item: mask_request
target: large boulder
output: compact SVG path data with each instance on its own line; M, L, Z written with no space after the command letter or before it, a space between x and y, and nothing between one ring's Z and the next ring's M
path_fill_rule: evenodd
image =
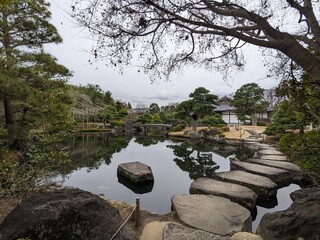
M314 188L301 189L294 192L290 194L293 201L292 205L286 210L272 213L265 214L262 218L259 225L257 229L257 234L261 235L264 240L288 240L301 238L311 240L316 240L320 239L320 187L312 187Z
M100 240L110 239L123 222L117 209L111 206L108 202L93 194L77 189L61 189L56 191L41 193L33 196L24 201L13 210L4 220L0 226L0 240L9 240L23 238L29 238L33 240L44 239L49 240L72 239L83 240L91 239L94 240ZM116 239L130 239L127 235L126 231L122 231Z
M219 235L225 237L229 236L230 237L235 233L241 231L251 231L252 223L251 214L249 210L236 203L235 203L228 199L210 195L203 195L195 194L189 195L183 194L185 195L174 195L172 198L172 207L177 213L178 218L184 223L194 228L208 232L215 235Z
M119 164L117 170L117 175L128 179L135 183L139 184L140 183L144 183L153 182L154 180L153 174L151 168L147 165L143 163L139 162L129 162L127 163Z

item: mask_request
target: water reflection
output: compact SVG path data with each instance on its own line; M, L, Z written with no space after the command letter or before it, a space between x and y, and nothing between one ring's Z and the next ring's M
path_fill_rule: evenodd
M290 184L289 186L278 189L277 194L277 199L279 200L275 206L270 207L262 206L258 204L256 211L256 215L252 225L252 231L255 232L257 228L260 221L264 214L273 212L278 211L286 210L292 203L293 202L291 198L290 197L290 193L300 189L299 185L295 184Z
M151 192L153 188L154 184L153 180L152 182L151 182L140 184L135 183L129 180L128 179L118 175L118 182L122 184L126 187L131 190L135 193L139 194L143 194Z
M137 196L142 195L142 207L154 212L161 214L168 213L171 209L171 197L175 194L188 194L191 182L198 176L205 176L213 174L216 171L229 171L230 167L228 157L237 153L237 148L233 146L223 145L218 145L203 141L175 141L161 137L153 138L142 136L120 136L107 134L103 135L99 134L82 134L70 139L66 145L69 146L72 162L71 166L61 171L62 176L60 180L64 180L64 185L77 187L98 194L104 194L107 198L120 200L132 204ZM148 165L152 168L154 179L154 184L143 188L134 185L117 177L117 167L119 164L133 161L139 161Z
M168 145L167 147L173 150L175 156L177 156L173 160L181 170L185 171L189 173L189 177L194 180L200 177L213 176L214 172L220 167L213 159L213 154L209 151L212 151L212 144L207 144L202 141L185 141L177 145Z

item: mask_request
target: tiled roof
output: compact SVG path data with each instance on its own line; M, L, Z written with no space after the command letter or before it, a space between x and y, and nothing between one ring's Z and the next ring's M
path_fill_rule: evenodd
M235 109L235 107L225 104L220 104L222 105L217 106L214 111L217 112L230 111L234 111Z

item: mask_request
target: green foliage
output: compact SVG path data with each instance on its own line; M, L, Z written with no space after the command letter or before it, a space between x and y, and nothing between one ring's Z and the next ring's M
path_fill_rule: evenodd
M149 113L152 114L152 115L160 112L160 109L157 103L151 103L149 107Z
M160 117L160 115L158 114L154 114L152 117L152 123L155 124L163 124L164 123Z
M215 115L205 116L201 121L201 123L208 126L214 126L220 124L226 125L225 121L222 118L220 114L213 114Z
M110 91L104 92L99 85L87 84L86 86L76 87L80 92L85 94L88 95L93 103L99 105L103 106L106 105L113 105L114 103L114 101L111 95L112 95Z
M167 116L164 112L160 112L159 115L160 118L163 123L166 123L167 121Z
M311 124L315 125L320 125L320 85L314 83L310 76L305 73L300 80L294 79L287 80L282 82L277 89L277 94L280 96L288 99L287 110L289 112L293 111L299 113L298 121L300 122L298 125L302 127Z
M54 171L55 167L65 162L68 158L68 154L59 150L57 145L73 126L73 121L71 117L71 109L73 102L69 88L65 82L71 75L67 68L57 63L57 59L48 53L44 53L43 44L63 42L57 30L50 22L51 14L49 10L49 4L46 0L28 1L16 0L8 2L6 6L1 6L0 11L0 99L4 106L6 123L2 125L6 127L6 134L1 134L1 138L0 160L0 177L1 191L12 193L19 193L31 191Z
M177 126L172 127L172 131L174 132L178 132L183 130L185 128L181 125L177 125Z
M265 133L265 134L270 135L284 134L286 130L299 128L298 122L299 123L301 119L301 114L298 112L296 110L289 100L285 100L278 104L278 105L272 119L272 123L266 128Z
M316 130L301 134L296 134L290 133L284 134L281 138L279 142L279 146L282 151L286 153L286 154L292 162L297 163L302 169L307 170L314 171L320 174L320 154L319 156L320 148L320 130Z
M116 118L117 114L117 112L116 108L112 105L107 105L109 106L106 106L100 114L100 116L103 120L104 122L108 122Z
M258 121L257 124L257 126L266 126L266 123L261 121Z
M119 110L118 109L117 115L117 119L121 119L125 118L128 114L128 110L124 108L123 108Z
M125 124L123 120L114 120L116 121L111 121L111 123L110 123L112 127L117 127L115 126L120 127L125 127Z
M245 122L248 118L252 118L256 112L257 113L264 111L267 107L268 107L269 103L263 99L264 94L264 90L261 88L255 83L244 84L240 89L239 88L236 92L234 96L234 100L232 104L236 109L235 111L237 116L239 120Z
M152 123L152 119L153 119L152 115L148 113L144 113L144 114L139 116L135 119L135 123L139 124L143 124Z
M27 155L23 155L17 151L12 151L4 147L0 147L0 195L9 195L18 194L22 196L26 196L30 192L34 191L35 188L47 182L54 174L57 167L70 164L68 152L60 151L56 144L61 140L61 135L55 135L57 136L50 135L50 137L38 134L32 136L32 142L30 142L30 149Z
M210 94L208 90L202 87L199 87L192 93L188 96L192 99L185 101L181 102L177 107L175 111L176 111L176 113L175 117L178 119L186 120L188 121L192 119L192 120L196 121L207 115L211 115L217 104L216 102L218 98L215 94Z

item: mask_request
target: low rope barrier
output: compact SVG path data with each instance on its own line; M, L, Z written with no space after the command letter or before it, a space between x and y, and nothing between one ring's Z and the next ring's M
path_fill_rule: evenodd
M137 227L139 226L140 212L140 198L136 198L136 204L131 212L123 223L110 239L111 240L113 240L123 227L128 221L130 219L134 212L136 212L135 226Z

